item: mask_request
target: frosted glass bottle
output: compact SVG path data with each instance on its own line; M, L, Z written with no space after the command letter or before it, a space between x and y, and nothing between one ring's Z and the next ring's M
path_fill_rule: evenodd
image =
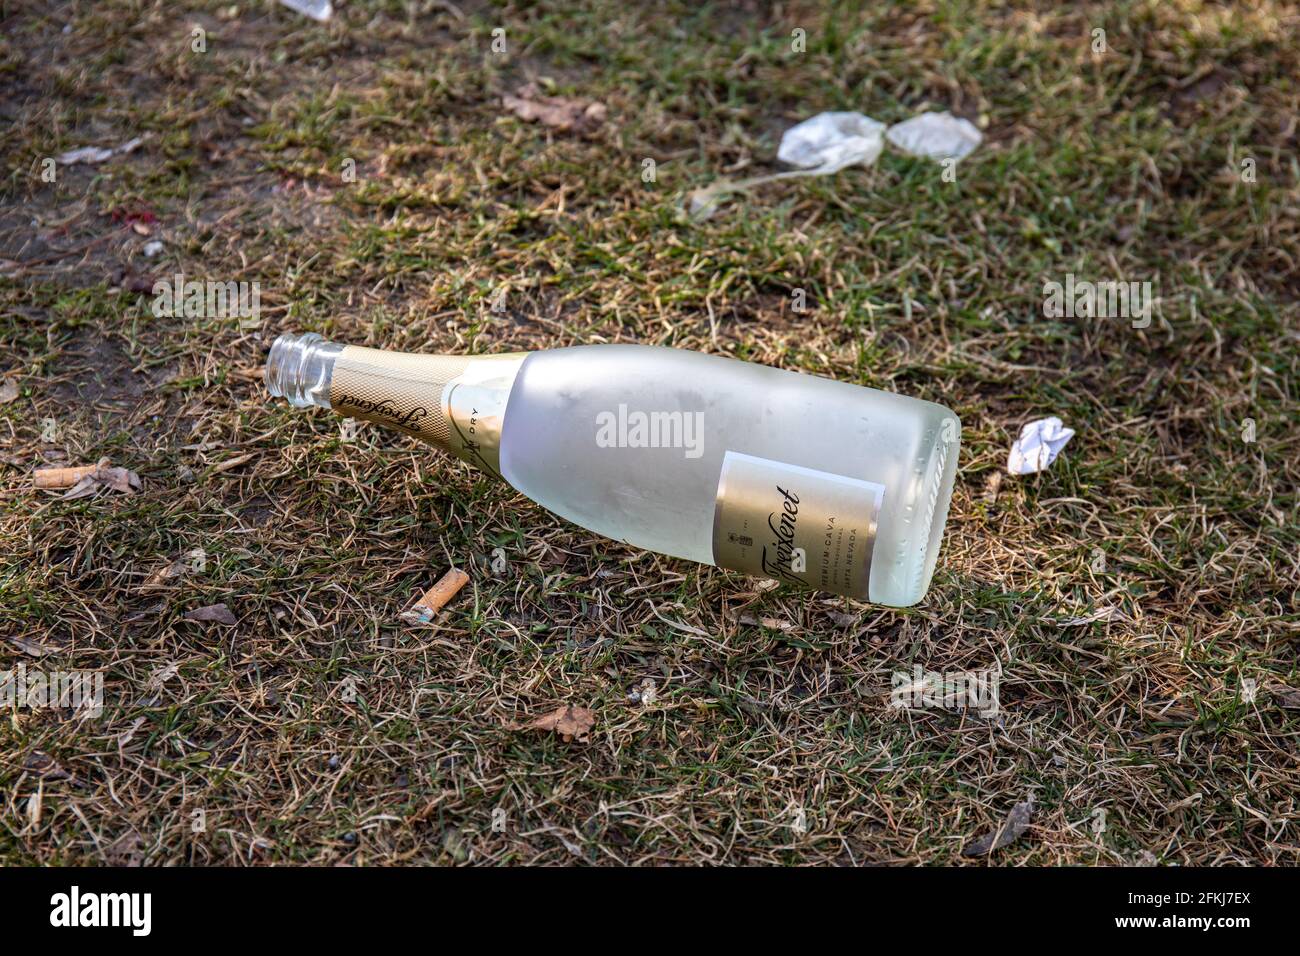
M598 345L491 356L425 356L333 344L310 334L279 337L268 360L266 379L270 394L381 423L435 444L496 475L541 505L580 526L637 547L892 606L912 605L924 595L935 566L957 465L961 423L941 405L837 381L689 351L639 345Z

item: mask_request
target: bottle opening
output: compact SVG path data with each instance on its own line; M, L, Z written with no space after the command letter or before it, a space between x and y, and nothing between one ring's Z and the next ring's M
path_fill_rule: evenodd
M272 396L285 398L296 407L317 406L330 409L329 393L335 359L343 351L343 346L325 341L318 333L305 333L300 335L282 334L274 342L268 356L264 377L265 385Z

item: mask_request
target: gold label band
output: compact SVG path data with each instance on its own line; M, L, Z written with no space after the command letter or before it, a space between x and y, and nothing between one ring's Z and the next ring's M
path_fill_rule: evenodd
M499 449L506 404L514 378L528 353L511 353L487 356L425 355L395 352L348 345L336 358L330 388L330 406L341 415L371 421L395 429L439 447L499 477Z
M713 528L713 556L717 566L865 600L869 597L870 567L884 491L882 485L728 450L724 458L718 485Z
M399 353L348 345L339 355L335 363L330 390L330 405L340 414L385 425L445 448L449 448L451 435L442 404L443 387L463 372L470 361L467 357Z

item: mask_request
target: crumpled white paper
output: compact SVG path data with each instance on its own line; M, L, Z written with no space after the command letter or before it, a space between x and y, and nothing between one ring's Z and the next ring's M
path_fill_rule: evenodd
M909 155L941 161L948 159L960 160L971 153L982 142L983 134L968 120L955 117L946 111L941 113L924 113L888 128L885 134L890 143Z
M331 0L279 0L283 5L319 22L325 22L331 19L333 11Z
M810 174L823 175L833 173L853 164L872 165L883 150L883 133L885 125L858 112L826 112L817 115L790 128L783 134L777 155L778 160L810 170Z
M1020 435L1011 447L1006 466L1009 473L1015 475L1031 474L1042 471L1049 467L1070 440L1075 435L1075 431L1064 426L1062 420L1056 417L1049 417L1029 422L1023 426Z
M878 158L886 139L905 153L938 161L964 158L981 143L983 136L974 125L947 112L922 114L890 127L861 113L832 111L818 114L790 128L783 134L776 158L798 169L736 181L721 179L707 186L695 189L688 195L687 210L692 220L698 222L710 219L724 197L772 181L803 176L832 174L852 165L872 166Z
M735 181L721 179L707 186L696 189L689 194L687 207L691 219L698 222L711 218L724 196L738 192L744 192L764 183L797 177L830 175L854 164L873 165L883 149L883 124L857 112L828 112L819 114L792 127L784 133L778 151L778 160L801 168Z

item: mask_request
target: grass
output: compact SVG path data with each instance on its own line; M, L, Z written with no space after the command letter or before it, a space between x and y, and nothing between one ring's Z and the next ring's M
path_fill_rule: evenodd
M105 674L104 716L12 707L0 725L0 862L10 864L565 863L1298 864L1297 555L1297 131L1300 13L1281 3L950 4L522 5L348 0L325 27L273 5L106 0L99 3L0 3L0 371L19 391L0 411L0 668L91 669ZM958 484L935 585L917 608L896 611L783 588L625 548L566 524L456 461L368 426L349 443L334 419L268 401L259 379L264 350L279 331L312 329L346 342L417 351L504 351L621 340L702 349L942 401L965 423ZM691 188L772 169L781 130L823 109L856 109L887 122L942 108L978 122L987 138L948 183L937 166L887 150L874 168L765 185L695 226L678 213ZM929 670L1002 668L1001 714L888 707L891 674L917 664ZM1152 324L1043 316L1043 283L1077 277L1152 282L1160 304ZM242 331L232 319L156 317L149 288L171 275L261 284L263 327ZM549 132L503 111L500 97L527 80L608 106L608 122L589 136ZM31 487L34 467L107 457L144 477L144 492L65 501ZM1058 414L1079 434L1047 473L992 485L1023 422ZM473 579L432 627L410 627L398 615L451 564ZM511 729L566 702L597 713L589 743ZM959 853L1031 794L1036 808L1027 833L982 861ZM43 160L83 144L112 145L147 134L135 153L42 179ZM197 548L203 569L149 588L152 574ZM239 617L235 627L184 619L186 610L223 602ZM506 26L507 54L490 52L494 27ZM629 699L651 680L653 703Z

